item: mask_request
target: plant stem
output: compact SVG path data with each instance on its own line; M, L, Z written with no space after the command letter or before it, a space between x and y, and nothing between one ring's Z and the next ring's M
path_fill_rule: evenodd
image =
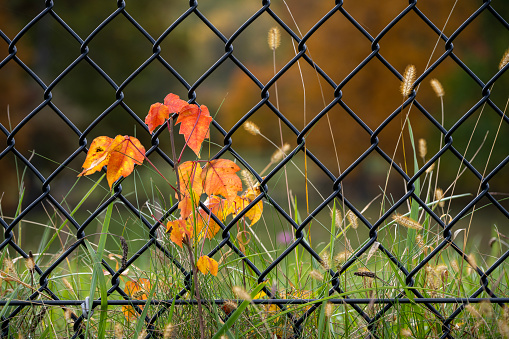
M188 250L191 268L193 273L193 277L195 292L195 296L197 300L198 316L199 325L200 331L200 338L203 339L205 338L203 318L203 314L200 295L199 288L199 284L197 272L197 268L194 261L193 251L190 245L190 239L186 237L186 240L182 242Z

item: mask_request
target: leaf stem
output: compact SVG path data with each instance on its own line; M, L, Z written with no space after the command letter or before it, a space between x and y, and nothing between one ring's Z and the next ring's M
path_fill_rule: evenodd
M195 264L192 250L189 237L187 235L183 243L188 250L191 267L193 273L193 277L195 292L195 296L197 301L198 313L198 317L200 332L200 338L203 339L205 338L205 333L203 319L203 313L200 295L199 288L199 283L198 279L197 268Z

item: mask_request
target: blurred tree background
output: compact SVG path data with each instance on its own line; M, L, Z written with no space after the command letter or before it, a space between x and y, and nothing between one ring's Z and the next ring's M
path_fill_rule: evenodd
M100 30L96 28L117 9L115 1L92 0L87 2L56 1L53 10L82 40L87 40L88 57L102 69L118 87L123 84L124 103L143 120L151 103L162 101L166 93L173 92L187 100L187 89L156 59L135 77L126 81L153 53L152 43L121 13ZM109 112L87 135L88 142L98 135L136 134L148 149L150 137L121 106L108 109L116 100L116 89L84 59L51 88L52 102L82 132L103 112ZM336 12L306 41L307 53L336 84L341 83L372 51L372 44L342 13ZM81 44L48 13L16 42L17 58L37 74L47 86L81 55ZM192 86L225 52L224 42L205 25L196 14L192 13L161 42L161 56ZM374 131L402 102L399 80L375 56L341 88L343 102ZM297 45L268 13L263 13L233 41L234 54L264 85L295 56ZM228 131L261 100L260 88L229 59L196 87L197 103L207 105L219 124ZM309 132L306 146L336 176L350 166L370 145L369 135L341 106L337 105ZM50 107L45 106L15 134L16 149L27 158L47 177L71 154L79 147L77 136ZM334 99L334 89L303 59L292 67L270 89L270 101L300 130ZM407 64L414 64L419 75L445 52L445 44L416 13L411 12L378 40L381 55L402 74ZM486 10L454 39L454 53L486 83L497 71L500 59L509 45L509 31ZM448 58L425 79L418 90L417 100L438 120L442 120L440 102L429 85L429 79L438 78L445 88L444 126L447 130L482 97L481 89L454 60ZM0 122L8 131L14 128L44 101L44 90L14 59L0 67ZM473 163L480 172L484 169L501 117L487 106L473 133L480 108L454 133L455 147L469 159L481 148ZM372 154L343 181L346 196L360 208L382 191L389 166L380 156ZM126 10L155 40L190 7L187 1L127 1ZM227 39L262 6L261 1L200 0L198 9ZM408 5L407 1L349 0L343 7L372 37L376 37ZM482 1L427 0L418 2L418 9L449 37L482 5ZM298 35L302 36L334 7L334 1L315 1L272 1L270 8ZM10 41L37 15L44 10L44 2L29 0L0 0L0 29ZM9 153L0 160L0 187L2 213L13 216L18 205L23 165ZM260 172L276 149L261 137L251 135L241 128L234 133L233 147ZM426 138L428 145L428 159L439 150L440 132L413 106L410 115L415 139ZM281 140L278 119L268 107L263 106L249 119L257 124L264 135L280 146ZM380 134L380 147L392 157L404 119L398 116ZM488 172L507 156L508 126L502 126L487 168ZM442 164L440 184L445 188L454 181L461 161L447 154ZM41 194L41 181L28 170L24 177L25 206ZM507 72L495 83L491 98L501 109L505 107L509 77ZM76 172L70 172L52 183L52 195L61 199L74 183ZM408 163L408 173L413 173L410 142L406 128L404 135L405 157L400 143L395 159L398 164ZM308 160L310 180L317 186L330 190L330 180ZM468 172L458 180L462 192L476 193L480 182ZM508 193L508 170L504 170L489 183L495 192ZM267 43L267 32L276 25L281 30L281 46L273 53ZM389 190L396 200L404 192L404 183L396 175ZM493 7L505 20L509 20L509 2L493 1ZM281 139L296 148L296 136L283 125ZM0 60L9 56L9 42L0 39ZM297 195L304 191L304 181L301 177L292 188ZM68 166L78 171L84 158L84 153ZM217 131L212 131L212 141L222 145L224 141ZM1 132L1 150L6 147L7 137Z

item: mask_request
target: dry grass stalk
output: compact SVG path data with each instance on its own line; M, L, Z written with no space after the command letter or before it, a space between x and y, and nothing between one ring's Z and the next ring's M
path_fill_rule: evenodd
M403 80L401 84L400 91L403 96L404 97L408 97L411 93L413 89L413 85L415 81L416 74L416 70L414 65L408 65L405 69Z
M418 148L419 156L424 159L427 153L427 143L425 139L421 138L420 138L418 142Z
M395 214L392 218L396 223L404 227L411 229L419 230L423 229L423 226L419 223L418 222L413 220L408 217L399 214Z
M270 49L274 51L276 49L280 46L281 40L281 36L280 31L278 27L273 27L269 30L268 35L268 44Z
M357 229L358 227L358 217L350 210L349 210L346 215L347 218L353 229Z
M254 123L250 121L246 121L244 125L244 129L248 132L253 135L256 135L261 134L260 131L259 127Z
M442 85L441 84L437 79L431 79L430 83L433 90L438 97L443 97L445 94L445 92Z

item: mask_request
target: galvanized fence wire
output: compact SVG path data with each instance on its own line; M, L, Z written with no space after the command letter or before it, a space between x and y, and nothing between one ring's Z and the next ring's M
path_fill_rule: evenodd
M198 1L191 0L188 9L157 38L150 35L130 14L124 1L117 0L117 9L87 36L83 38L72 29L72 23L65 22L58 14L58 3L47 0L44 9L11 39L0 29L0 36L8 46L8 54L0 63L0 69L9 63L15 63L25 71L44 92L43 101L12 130L0 124L0 128L7 138L7 145L1 150L0 159L11 153L39 179L42 193L12 221L1 219L5 239L0 245L2 251L8 248L27 259L29 254L15 243L14 231L27 214L37 205L44 201L51 203L76 230L76 241L67 249L45 270L35 266L40 286L25 300L1 301L1 305L17 306L12 312L1 318L1 334L7 337L11 320L28 305L82 305L83 314L74 317L74 337L84 337L83 322L89 313L100 305L100 300L60 300L49 286L49 277L55 268L85 242L87 226L111 204L119 201L139 217L149 231L149 237L144 246L129 259L126 265L117 270L102 259L103 268L112 275L108 295L118 292L126 301L108 300L109 305L135 305L138 313L147 301L131 299L120 287L120 275L146 251L156 249L165 255L183 274L185 286L175 297L175 305L195 305L197 300L181 299L192 288L192 275L157 238L157 232L178 206L173 206L155 223L150 222L124 195L120 179L114 189L114 194L98 208L82 223L77 222L52 195L50 185L71 161L87 151L89 133L115 108L122 107L148 134L148 128L136 113L125 103L123 90L150 64L159 63L186 88L190 104L197 101L196 89L227 60L233 62L260 90L261 100L227 132L214 120L213 125L224 137L223 148L212 158L218 158L227 153L231 155L251 172L261 184L262 193L248 206L253 207L260 200L270 203L285 221L293 227L296 239L265 269L258 268L232 241L230 230L244 215L237 215L229 224L224 224L215 215L211 216L222 228L222 241L207 255L211 257L223 248L232 250L258 277L258 282L263 282L271 271L299 245L320 263L321 257L304 239L305 227L335 198L343 202L369 230L369 239L339 270L329 269L330 279L329 294L349 292L340 288L340 278L377 240L377 230L392 214L411 197L443 230L441 242L414 268L409 267L380 243L379 249L404 275L407 287L392 299L354 299L346 297L329 300L333 303L350 305L365 321L372 337L379 337L376 324L397 303L422 303L442 325L442 338L451 338L452 322L462 312L465 305L486 300L504 306L509 300L497 297L490 287L489 275L502 265L509 255L508 250L486 271L476 268L479 279L479 288L469 298L425 298L414 286L416 274L441 251L449 245L467 262L467 254L453 240L452 229L482 198L486 198L509 220L509 212L491 195L489 182L509 161L509 156L484 177L453 145L452 135L480 106L488 104L508 125L509 119L490 98L490 86L508 69L508 64L485 83L454 53L454 40L482 13L488 13L509 31L509 23L491 6L491 1L485 0L475 12L448 37L419 10L416 0L411 2L376 36L372 36L343 6L343 1L338 0L326 14L303 36L294 32L271 8L270 0L263 0L259 9L229 37L216 28L199 9ZM478 85L483 97L447 131L416 99L416 90L375 130L370 129L343 100L342 88L371 60L376 58L400 81L403 77L384 57L380 50L380 40L402 19L413 11L446 45L440 56L414 83L415 88L445 60L452 60ZM446 152L451 152L480 182L481 191L447 225L416 193L415 181ZM306 146L306 133L336 105L340 106L369 134L371 146L336 178ZM412 178L379 147L379 135L387 125L411 105L440 131L446 143ZM406 181L407 192L397 201L374 223L370 223L342 193L342 180L370 155L376 152ZM232 147L234 133L262 107L267 107L294 133L297 146L263 179ZM371 43L371 53L337 85L307 53L307 40L332 16L343 16ZM302 151L329 179L334 191L299 224L269 195L271 179ZM276 107L269 99L269 89L297 62L307 62L334 92L334 99L300 131ZM264 85L234 54L235 40L262 15L267 14L292 38L297 46L297 54ZM16 134L44 108L50 108L79 138L79 147L62 162L49 176L45 177L15 146ZM89 56L90 44L99 32L118 16L123 16L152 44L152 55L119 85ZM48 16L55 21L80 45L79 56L58 76L47 85L17 54L17 43L37 22ZM82 131L52 102L53 90L79 63L88 63L115 91L115 101ZM195 83L189 83L161 54L161 44L179 25L190 17L199 18L224 45L224 53ZM151 304L159 306L158 311L145 319L148 336L155 334L154 322L165 314L174 300L150 300ZM292 325L295 337L299 337L303 330L303 323L322 303L316 303L300 315L291 312L286 315ZM264 288L265 293L274 299L253 301L260 304L272 303L283 309L288 305L296 305L312 301L308 299L278 299L269 288ZM153 134L151 147L145 152L149 158L154 153L163 158L170 166L174 166L172 159L159 148L159 136L164 130L164 125ZM386 305L377 313L370 317L359 305L371 303ZM436 304L456 303L459 307L450 314L444 314ZM221 299L203 301L220 304L226 301ZM201 208L208 212L207 206L200 202ZM41 292L52 299L43 300ZM479 298L484 292L490 298Z

